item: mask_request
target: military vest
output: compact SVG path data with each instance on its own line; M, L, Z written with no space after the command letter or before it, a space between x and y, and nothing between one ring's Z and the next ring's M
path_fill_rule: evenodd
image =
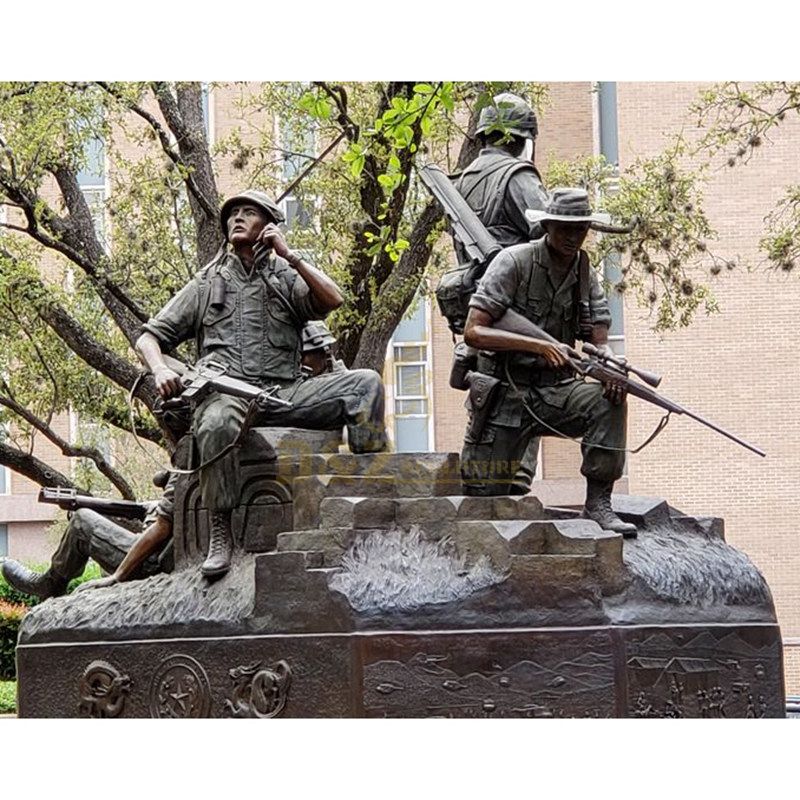
M577 259L559 287L554 287L550 279L545 239L543 238L526 244L514 246L513 250L519 263L529 267L524 278L520 280L510 307L560 341L574 347L579 312L580 288L578 263ZM531 354L516 352L499 354L482 353L478 366L480 371L505 379L504 363L508 363L513 379L517 382L527 384L534 373L543 371L541 366L537 366L536 357Z
M218 360L226 366L231 376L257 383L273 380L292 381L299 378L302 349L302 322L294 310L289 299L291 285L285 276L290 267L281 259L273 255L271 263L258 270L248 279L241 275L223 259L213 262L199 274L199 312L196 336L198 353L201 361ZM212 289L219 275L224 282L224 293Z
M538 179L540 175L533 164L500 151L494 150L480 154L462 173L456 184L458 190L489 231L503 247L528 241L528 231L521 231L508 216L505 209L505 197L508 184L513 175L525 171L532 172Z

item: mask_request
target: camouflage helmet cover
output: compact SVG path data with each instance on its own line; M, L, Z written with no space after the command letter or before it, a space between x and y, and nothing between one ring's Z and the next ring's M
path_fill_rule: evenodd
M336 343L336 339L332 334L325 323L321 321L311 321L304 326L302 333L302 350L304 353L330 346Z
M270 199L267 194L258 190L250 189L233 196L226 200L222 206L220 212L220 222L223 234L226 240L228 236L227 227L227 221L231 211L235 205L246 203L253 204L262 210L271 220L277 224L285 221L285 217L283 213L276 203Z
M535 139L538 132L538 125L535 113L524 99L511 93L502 93L495 96L491 104L481 110L476 133L483 133L492 126L500 124L507 128L509 134L520 138Z

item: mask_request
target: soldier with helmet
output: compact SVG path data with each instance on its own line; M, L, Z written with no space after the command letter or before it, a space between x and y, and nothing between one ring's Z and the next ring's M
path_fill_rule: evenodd
M223 364L228 375L262 387L279 385L278 396L292 405L260 412L253 424L328 429L347 426L349 447L356 453L385 450L384 391L379 374L371 370L334 371L306 379L301 368L303 328L309 320L320 320L344 302L335 282L289 248L277 224L285 220L278 206L264 192L249 190L227 199L220 211L221 229L231 249L223 251L195 276L157 315L146 323L136 345L137 353L153 374L158 392L165 399L182 391L180 377L165 365L162 352L192 338L196 341L200 366L210 361ZM244 399L212 392L196 407L192 424L200 465L200 485L203 502L210 512L210 537L208 557L200 569L207 578L222 576L229 569L232 549L231 515L239 500L240 483L238 454L234 451L215 458L239 437L249 404Z
M302 369L309 378L327 372L339 372L348 370L345 365L340 359L334 359L332 348L337 341L325 323L318 320L307 323L303 330L302 337Z
M526 243L541 236L545 233L539 224L529 222L525 215L526 209L544 209L547 196L539 173L534 164L535 140L538 133L538 125L535 113L524 99L511 93L501 93L494 97L492 103L481 111L476 131L483 145L478 157L465 168L456 182L456 188L493 236L504 247ZM533 437L510 488L511 494L528 494L535 473L539 446L539 437ZM457 253L464 260L460 245L456 242Z

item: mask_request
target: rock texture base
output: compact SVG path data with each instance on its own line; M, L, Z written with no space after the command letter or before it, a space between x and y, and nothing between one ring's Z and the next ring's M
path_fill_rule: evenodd
M176 573L49 601L33 609L23 621L18 650L19 716L273 717L277 716L780 717L784 711L781 639L769 590L750 560L725 543L721 520L685 516L660 499L614 496L616 512L640 526L639 539L626 540L578 517L577 509L543 507L536 497L473 498L462 496L456 454L350 455L300 452L278 458L257 430L244 453L250 493L243 492L234 568L222 580L209 584L198 575L198 561L203 551L203 510L190 480L180 487L181 527L176 530Z

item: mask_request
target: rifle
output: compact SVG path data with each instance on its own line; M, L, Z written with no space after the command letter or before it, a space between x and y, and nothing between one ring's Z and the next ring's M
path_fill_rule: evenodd
M56 504L61 508L71 512L84 508L93 510L106 516L110 516L131 519L144 520L150 507L146 504L123 500L112 500L79 494L75 489L59 487L42 487L39 493L38 502Z
M218 362L208 361L200 366L191 366L164 354L164 364L180 376L184 389L178 397L169 399L163 403L163 408L167 409L184 406L188 403L195 405L202 401L210 392L214 391L254 401L260 410L266 410L272 406L291 408L292 403L275 396L280 387L276 385L263 389L236 378L225 375L226 367Z
M658 386L661 380L660 376L645 370L635 368L625 360L602 353L592 344L584 343L582 349L588 358L560 342L541 328L509 308L500 319L493 324L496 328L556 344L567 351L571 368L579 375L592 378L603 383L620 383L626 392L665 410L670 413L687 416L764 458L765 452L698 414L659 394L652 387ZM630 378L630 373L640 377L645 383L640 383Z
M443 275L435 291L441 313L446 318L453 333L463 334L470 298L474 292L478 281L483 275L489 263L502 250L502 246L486 228L475 212L461 195L447 175L436 165L429 164L417 170L420 178L432 195L440 204L448 220L453 237L461 244L468 260ZM591 228L606 233L630 233L637 222L619 226L610 224L610 216L607 222L592 222Z

